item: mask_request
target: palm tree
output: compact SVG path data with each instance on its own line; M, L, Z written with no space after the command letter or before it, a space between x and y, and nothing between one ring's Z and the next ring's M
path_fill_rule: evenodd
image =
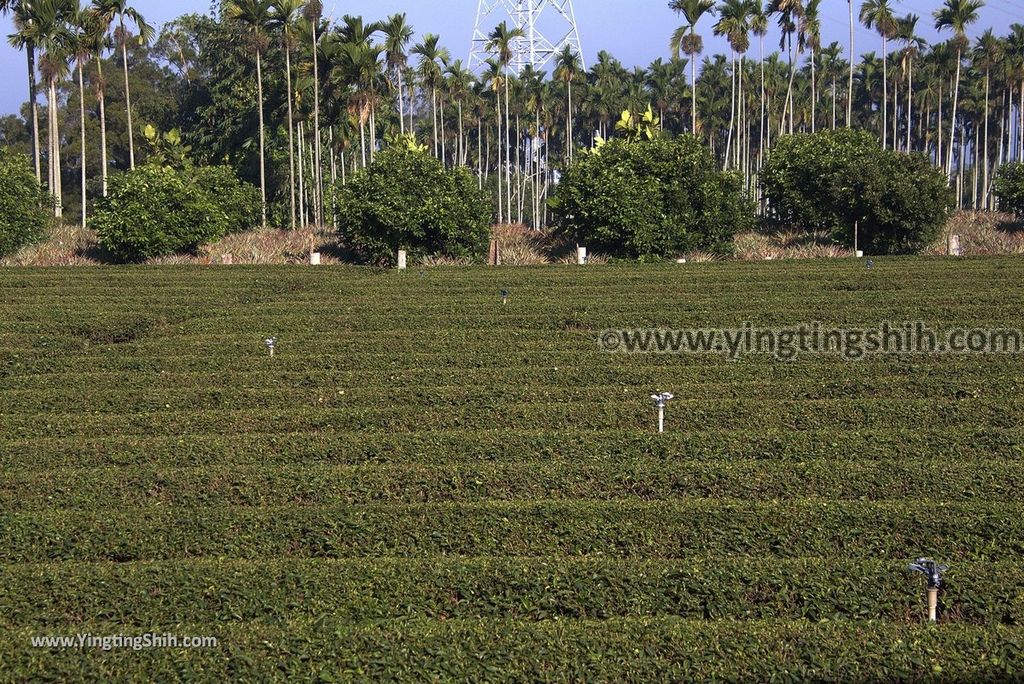
M71 34L69 49L76 62L79 92L80 158L81 228L87 228L87 176L86 153L86 115L84 69L85 65L94 55L98 55L102 44L102 37L97 29L99 21L95 13L76 6L69 20L69 27Z
M37 48L35 44L28 36L32 35L32 25L35 20L32 3L21 0L0 0L0 13L13 12L16 32L10 36L9 41L12 46L26 51L33 146L33 152L35 172L37 182L41 182L41 156L38 109L38 88L36 76L36 60Z
M578 53L574 51L572 47L567 45L556 57L554 77L566 85L567 93L567 104L565 146L564 156L569 164L572 160L574 145L572 84L583 72L582 62Z
M442 78L442 69L441 64L448 61L449 57L448 51L440 46L440 37L435 34L429 33L424 35L421 42L412 48L411 53L419 56L419 74L422 84L431 91L433 131L433 145L435 157L439 156L439 146L437 116L437 91Z
M458 144L456 160L456 165L465 165L467 153L464 138L465 134L464 125L464 103L467 96L471 92L474 78L472 72L465 68L461 60L456 60L447 66L445 72L445 84L446 94L457 104L458 116Z
M847 108L847 115L846 124L847 128L852 128L852 119L854 92L854 74L856 58L855 53L855 26L853 0L848 0L849 20L849 62L848 85Z
M129 5L129 0L94 0L94 9L99 13L101 22L106 26L111 26L117 19L117 26L115 30L115 39L121 50L126 102L129 148L130 168L135 169L135 158L132 104L128 76L128 58L127 47L130 36L126 23L126 19L135 24L138 34L137 40L143 45L147 43L153 38L155 31L138 11Z
M733 147L733 130L736 129L737 143L737 151L740 145L739 114L740 104L743 100L742 77L742 59L750 44L750 20L753 9L749 0L725 0L719 11L719 20L712 29L715 35L726 37L734 56L730 80L732 88L729 131L725 157L726 168L730 165L730 157Z
M282 49L285 55L285 69L286 73L289 153L290 219L290 226L293 231L297 228L296 172L294 149L294 119L291 56L297 45L297 24L303 8L302 0L274 0L272 4L272 13L270 26L280 31Z
M950 142L947 154L946 174L951 177L953 169L953 149L955 141L957 113L961 72L962 53L967 44L966 31L969 26L977 21L980 9L984 6L983 0L945 0L944 6L935 12L935 29L941 31L949 28L954 34L953 42L956 48L956 76L953 97L953 108L951 121Z
M888 131L888 78L887 74L888 58L887 41L896 36L899 26L893 11L890 0L864 0L860 10L860 19L866 28L877 30L882 39L883 53L882 57L883 75L882 137L883 150L887 147Z
M671 40L671 47L674 57L678 58L681 53L687 54L691 64L691 132L696 136L697 100L696 56L700 55L703 50L703 39L696 31L696 25L705 14L714 14L714 0L671 0L670 8L682 14L686 23L675 31Z
M913 79L914 59L918 52L924 47L925 43L916 33L916 27L919 20L918 15L910 14L898 21L897 39L904 43L903 59L904 67L907 77L907 118L906 149L908 153L912 151L913 105ZM894 139L894 148L897 143Z
M48 186L55 200L54 214L58 219L63 215L62 188L62 168L59 122L60 116L57 83L68 74L68 60L73 49L74 36L70 28L70 22L77 10L74 0L40 0L32 5L32 21L22 26L25 31L19 38L32 42L40 52L39 69L47 88L48 117Z
M502 180L500 171L502 167L501 139L502 125L501 91L505 81L506 77L500 64L493 57L485 61L486 67L483 77L490 86L495 98L495 107L496 129L498 141L495 146L496 150L498 175L498 190L497 194L498 200L498 223L502 222L504 218L503 209L505 203L501 186ZM511 207L508 211L511 215Z
M510 66L514 53L514 44L524 36L523 30L519 28L510 28L504 20L488 35L487 49L493 53L499 65L505 72L504 84L505 116L505 155L507 201L506 206L511 207L511 193L512 189L511 170L511 143L510 126L511 128L509 97Z
M810 59L811 73L811 129L812 133L816 131L817 93L817 65L818 53L821 48L821 28L819 8L821 0L807 0L802 19L799 34L799 41L801 50L809 48L811 53Z
M231 0L227 6L227 16L230 21L237 22L244 32L255 54L258 94L260 179L262 214L261 224L264 230L267 226L267 208L265 142L264 104L262 70L262 55L268 44L267 27L272 23L271 0Z
M383 26L385 55L388 72L397 78L397 97L399 108L400 131L405 134L404 93L403 75L408 66L408 55L407 48L414 34L413 28L408 24L405 13L397 13L389 17Z
M786 96L780 128L784 127L787 114L789 121L789 133L793 133L794 110L792 94L796 71L794 67L793 40L793 35L798 31L804 8L801 0L770 0L767 10L770 15L778 15L778 21L782 35L780 43L780 49L787 49L789 62L789 76Z
M994 67L998 66L1004 56L1004 43L989 29L978 39L974 51L974 62L977 67L984 70L985 78L983 152L983 169L982 192L984 208L990 207L991 191L989 177L990 166L989 161L989 109L991 94L991 72Z
M311 32L311 40L313 84L314 161L314 174L312 179L316 200L314 204L314 222L318 225L322 224L323 214L322 141L320 118L321 107L320 98L319 31L323 8L321 0L307 0L303 12L304 18L308 21Z
M752 11L750 19L751 30L758 37L759 47L760 98L759 141L758 154L759 164L763 157L765 138L766 108L766 86L765 71L764 38L767 34L769 21L768 16L760 0L754 0L752 4Z

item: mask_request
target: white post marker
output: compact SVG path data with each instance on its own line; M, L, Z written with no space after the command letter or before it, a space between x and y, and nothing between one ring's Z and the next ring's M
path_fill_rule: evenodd
M398 270L407 270L407 250L399 250L397 256L397 266Z
M587 265L587 247L577 247L577 261L578 265Z
M321 265L322 261L322 254L319 252L311 252L310 257L310 265L317 266Z
M665 409L668 402L674 398L673 394L666 392L655 394L650 396L658 410L658 430L659 434L664 433L664 425Z

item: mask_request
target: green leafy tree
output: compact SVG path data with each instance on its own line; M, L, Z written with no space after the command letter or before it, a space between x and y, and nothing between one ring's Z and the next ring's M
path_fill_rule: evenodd
M0 256L7 255L28 244L41 238L52 220L48 211L44 208L52 202L52 198L44 191L40 183L36 178L29 158L0 147Z
M562 236L596 251L627 259L658 260L698 249L726 254L732 251L732 237L738 232L751 229L755 222L753 206L742 192L739 176L720 170L710 151L693 136L682 136L674 140L662 137L645 140L614 139L587 153L580 154L561 180L552 203L558 231Z
M440 161L422 152L409 137L398 144L393 144L376 156L375 162L360 172L346 184L336 189L338 230L342 244L360 261L372 264L394 264L398 249L407 249L414 256L435 255L478 258L485 254L490 233L491 212L489 202L470 173L463 168L446 169Z
M918 252L933 242L943 230L953 199L945 177L924 156L880 149L873 135L866 132L842 129L782 137L771 152L762 173L762 188L769 211L767 222L779 228L830 232L837 243L858 247L873 254L905 254Z

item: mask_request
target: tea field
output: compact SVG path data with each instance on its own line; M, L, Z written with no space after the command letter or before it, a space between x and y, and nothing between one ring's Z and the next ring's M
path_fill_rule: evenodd
M821 355L784 363L765 356L614 355L598 349L605 328L778 326L813 322L849 326L921 320L932 326L1022 327L1024 260L914 258L852 261L381 271L340 268L170 267L0 271L0 681L171 680L575 681L784 680L1003 680L1024 677L1024 357L1009 355L889 355L855 361ZM32 647L33 636L149 634L215 635L216 648L68 649ZM921 555L950 564L936 625L925 625L924 579L906 570ZM664 435L656 434L655 391L673 391ZM263 342L277 337L273 357Z

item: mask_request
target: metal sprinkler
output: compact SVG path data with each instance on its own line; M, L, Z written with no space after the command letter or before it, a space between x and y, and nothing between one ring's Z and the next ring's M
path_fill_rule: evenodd
M929 622L937 622L937 606L938 594L942 581L942 574L949 570L948 566L926 558L920 558L907 567L912 572L918 572L924 574L927 580L927 587L929 618Z
M510 294L507 289L502 289L501 294L502 304L507 306Z
M874 268L874 261L870 259L868 259L867 263L866 261L866 266L869 270Z
M277 339L276 337L270 337L265 339L264 343L268 350L271 357L274 356Z
M662 392L662 393L651 395L651 398L654 402L658 410L658 430L659 434L664 433L664 423L665 409L668 402L674 398L673 394L666 392Z

